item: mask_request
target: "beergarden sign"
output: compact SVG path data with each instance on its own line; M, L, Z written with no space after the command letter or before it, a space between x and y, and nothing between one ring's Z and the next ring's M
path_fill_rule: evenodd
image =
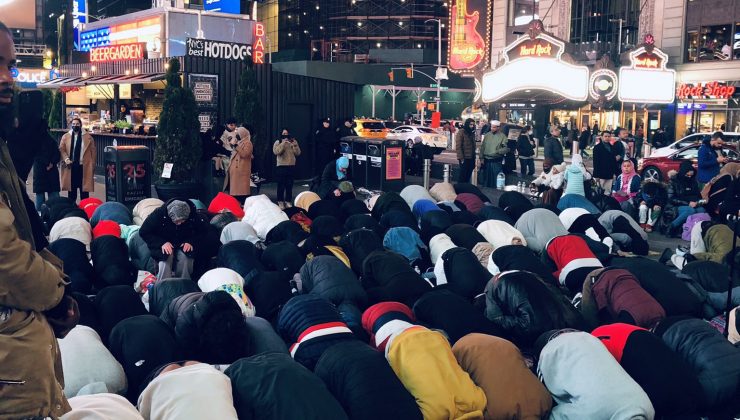
M187 56L232 60L244 60L251 59L252 55L252 45L228 42L208 40L195 38L187 38Z

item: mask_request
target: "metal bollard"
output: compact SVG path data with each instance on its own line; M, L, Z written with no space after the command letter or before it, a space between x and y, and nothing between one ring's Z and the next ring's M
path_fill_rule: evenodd
M475 186L477 186L478 178L479 167L480 165L478 160L476 158L475 166L474 166L471 178L471 184Z
M431 160L429 159L424 159L423 174L423 185L426 190L429 190L430 186L430 178L431 164Z
M450 182L450 171L451 169L450 164L444 164L443 171L443 182L448 183Z

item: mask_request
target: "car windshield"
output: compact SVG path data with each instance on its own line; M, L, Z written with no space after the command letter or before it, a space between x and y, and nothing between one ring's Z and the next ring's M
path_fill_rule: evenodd
M362 122L362 127L366 129L384 129L385 127L383 123L381 122Z
M424 127L417 127L418 131L424 133L436 133L436 131L432 129Z

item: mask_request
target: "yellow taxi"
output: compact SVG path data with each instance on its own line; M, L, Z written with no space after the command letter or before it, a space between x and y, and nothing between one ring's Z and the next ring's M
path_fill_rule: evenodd
M390 130L386 127L384 122L382 120L366 119L356 119L355 122L356 126L355 131L359 137L370 138L379 138L384 139Z

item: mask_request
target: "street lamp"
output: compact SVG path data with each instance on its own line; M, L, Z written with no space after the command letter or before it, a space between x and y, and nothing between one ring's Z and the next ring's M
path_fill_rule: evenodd
M440 74L442 55L442 23L441 19L426 19L425 24L431 21L436 22L438 27L438 58L437 69L435 73L435 78L437 87L436 102L436 111L440 113L440 108L441 92L440 85L441 81L440 78Z

